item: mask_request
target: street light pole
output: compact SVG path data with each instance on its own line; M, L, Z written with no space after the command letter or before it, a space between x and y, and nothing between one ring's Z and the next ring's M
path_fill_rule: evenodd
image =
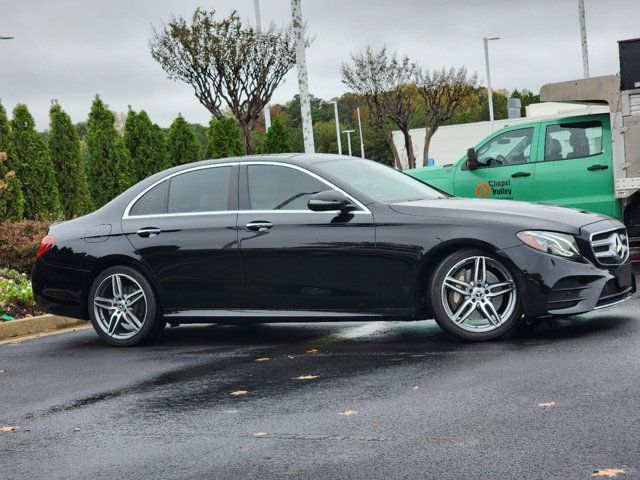
M588 48L587 43L586 20L585 11L584 0L578 0L578 6L579 20L581 35L582 54L583 64L583 70L584 78L588 78L590 75L589 71Z
M296 47L296 61L298 73L298 79L300 95L301 110L303 133L303 137L305 153L315 153L315 149L313 133L313 126L312 122L306 62L305 43L306 45L305 30L301 10L301 0L291 0L292 18Z
M260 5L259 0L254 0L254 4L256 23L256 30L258 34L262 34L261 20ZM268 131L271 125L270 106L268 102L263 109L263 113L265 121L265 131Z
M491 128L491 132L495 131L494 130L494 120L493 97L491 85L490 68L489 53L488 46L488 42L494 40L499 40L501 37L489 37L491 38L484 37L485 62L486 62L487 87L488 91L488 100L489 112Z
M338 110L337 101L333 101L334 108L334 112L336 129L336 133L338 152L339 155L342 155L342 150L341 139L339 121L339 117Z
M360 111L359 107L357 107L357 113L359 132L360 142L361 154L361 158L365 158L364 147L363 136L361 120Z
M352 156L351 136L351 133L355 132L355 130L346 130L342 132L347 134L348 142L348 148L349 156Z

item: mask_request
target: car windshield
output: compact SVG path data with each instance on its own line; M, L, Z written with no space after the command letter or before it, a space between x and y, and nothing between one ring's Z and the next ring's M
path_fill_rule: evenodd
M315 164L318 168L350 185L375 201L385 203L425 199L434 199L445 198L444 194L432 188L426 184L408 175L389 167L373 161L349 159L338 159L323 161Z

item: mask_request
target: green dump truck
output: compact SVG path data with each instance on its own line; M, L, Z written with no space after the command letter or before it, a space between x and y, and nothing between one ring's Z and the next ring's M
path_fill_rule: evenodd
M610 113L547 119L505 127L484 139L455 164L407 170L409 174L447 192L461 197L492 198L539 202L578 208L608 215L622 220L627 226L634 260L640 260L640 89L621 90L620 77L613 75L544 85L541 90L541 101L574 102L609 105Z

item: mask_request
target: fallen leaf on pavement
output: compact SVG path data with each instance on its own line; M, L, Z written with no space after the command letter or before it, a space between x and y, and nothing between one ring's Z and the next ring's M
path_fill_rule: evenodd
M552 407L556 405L556 402L554 401L550 401L552 402L538 403L538 407L543 408L545 408Z
M622 469L600 469L598 470L594 470L592 474L592 476L605 476L611 478L615 477L620 474L624 474L626 470Z
M287 359L288 358L292 359L296 357L292 355L287 355Z
M415 386L413 386L412 390L418 390L419 388L419 386L417 385Z
M305 352L311 354L318 353L319 350L315 348L313 348Z
M358 412L354 410L346 410L342 412L337 413L340 415L347 416L352 416L357 415Z
M246 395L248 392L245 390L237 390L233 392L231 392L231 395L235 396L239 396Z
M15 431L19 429L19 426L2 426L1 428L0 426L0 431L6 432L11 431Z
M295 379L300 380L310 380L315 379L319 377L318 375L300 375L302 376L295 377Z
M261 357L256 359L257 362L264 362L270 360L270 358L268 357Z
M6 370L2 369L0 370L0 374L5 373L6 373Z
M267 436L267 432L258 432L251 434L256 437L263 437Z
M75 432L79 432L81 429L78 427L76 427L72 430Z

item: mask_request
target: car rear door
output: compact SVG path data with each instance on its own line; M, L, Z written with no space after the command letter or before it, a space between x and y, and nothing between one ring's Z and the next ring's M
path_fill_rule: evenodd
M240 211L238 217L238 230L246 309L289 312L299 310L341 311L371 308L375 302L377 285L372 279L376 278L375 245L375 231L372 214L361 204L356 211L345 214L338 212L313 212L306 207L309 196L321 191L331 190L335 187L309 171L294 165L262 162L256 163L247 162L240 168Z
M238 166L233 164L217 164L183 171L160 182L140 196L125 213L122 222L123 231L150 270L154 273L161 290L160 294L163 308L169 310L240 308L242 299L241 290L241 274L236 225Z
M534 195L535 201L578 208L608 215L614 214L615 202L611 148L608 116L568 118L544 124L541 142L544 154L535 167L535 179Z
M456 168L454 183L454 194L457 196L473 198L509 199L523 201L533 201L533 187L534 163L537 147L535 126L530 126L501 133L489 139L477 148L478 166L475 170L469 170L465 162L459 162Z

